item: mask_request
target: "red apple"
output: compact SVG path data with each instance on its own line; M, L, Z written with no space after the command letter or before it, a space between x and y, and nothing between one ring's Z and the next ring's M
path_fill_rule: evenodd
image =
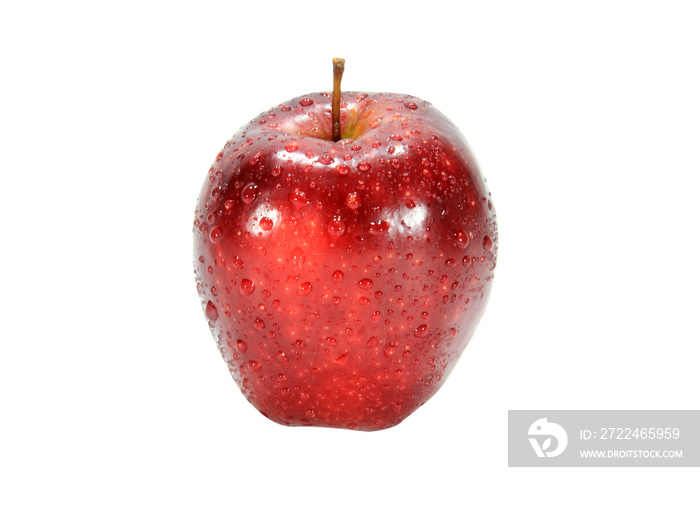
M262 113L236 133L217 155L199 196L194 223L195 272L198 292L211 330L231 374L248 400L265 416L281 424L376 430L395 426L424 403L441 387L471 338L484 311L491 288L497 252L497 225L490 194L468 145L455 125L426 101L407 95L345 92L340 107L341 141L332 141L331 94L316 93L298 97Z

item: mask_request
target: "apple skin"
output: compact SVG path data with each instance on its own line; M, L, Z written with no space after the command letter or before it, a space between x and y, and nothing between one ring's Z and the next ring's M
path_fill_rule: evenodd
M331 94L316 93L298 97L262 113L228 140L209 171L197 203L194 225L195 274L198 292L214 338L234 380L249 401L264 415L279 424L378 430L396 425L430 398L445 381L476 329L490 295L498 245L496 217L488 189L469 147L456 126L430 104L416 97L393 94L344 92L341 105L342 140L331 141Z

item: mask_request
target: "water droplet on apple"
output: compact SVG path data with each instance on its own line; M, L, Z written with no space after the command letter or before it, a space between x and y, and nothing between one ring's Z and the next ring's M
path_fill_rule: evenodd
M361 198L357 192L352 192L347 195L346 200L346 205L352 210L356 210L360 207L361 203Z
M337 357L335 361L338 365L342 366L346 365L348 361L348 357L347 353L344 353Z
M278 358L280 361L281 362L285 363L289 361L289 357L283 351L279 351L278 354Z
M283 172L283 168L279 166L276 166L271 169L271 174L275 177L279 177Z
M396 347L392 345L387 345L384 349L384 353L385 357L390 358L396 353Z
M455 259L449 258L445 261L445 265L449 267L456 267L457 265L457 261L456 263Z
M366 347L371 348L376 346L378 342L377 338L374 336L372 336L367 342Z
M371 289L374 283L371 279L365 278L366 279L362 279L358 282L358 286L360 289L367 290Z
M333 237L340 237L345 231L345 224L340 217L337 216L330 219L328 223L327 227L329 234Z
M239 339L236 342L236 347L237 351L241 353L245 353L247 350L247 345L243 340Z
M255 286L254 282L248 279L242 279L240 286L240 290L243 295L250 295L254 292L255 288Z
M256 318L254 322L255 329L262 330L265 328L265 324L263 320L259 318Z
M256 372L260 370L261 368L261 364L256 361L252 360L248 362L248 367L249 367L251 371Z
M243 189L241 195L243 202L248 205L253 203L257 197L257 185L252 182L246 185Z
M490 236L486 235L483 239L483 248L487 251L491 251L493 247L493 242Z
M358 169L363 172L364 172L368 171L371 167L370 163L365 161L361 161L363 162L358 163Z
M304 98L299 101L301 106L307 107L313 104L313 100L309 98Z
M332 157L331 157L328 155L323 155L319 158L319 162L324 165L330 165L333 161Z
M305 296L309 294L312 290L313 288L310 282L305 282L298 286L297 294L301 296Z
M216 321L218 318L218 311L216 307L212 302L213 301L208 301L206 305L205 311L206 317L212 321Z
M421 325L415 329L414 334L415 337L423 337L427 331L428 328L427 325Z
M215 226L210 232L210 236L209 234L210 239L213 244L218 244L222 241L223 235L223 230L221 226Z
M343 281L344 277L344 273L339 270L337 270L333 272L332 277L333 282L338 283Z
M404 103L404 106L409 109L414 110L418 107L416 103L411 101L409 101Z
M271 230L273 226L273 222L270 218L266 217L263 217L260 221L260 228L265 231L269 231Z
M289 194L289 199L295 207L295 208L300 209L308 205L309 201L305 193L301 190L295 189Z
M285 145L285 150L290 153L295 151L298 150L298 144L294 142L291 142Z
M303 264L305 260L305 256L303 250L299 247L297 246L292 250L291 255L293 263L297 265L301 265Z
M376 236L381 236L387 233L389 229L390 225L387 221L377 221L375 222L371 222L369 226L369 231L371 235Z
M456 233L455 237L457 246L461 249L462 249L466 248L469 242L469 237L467 233L461 230Z
M338 165L337 170L341 175L347 175L350 171L350 167L344 164L340 164L342 165Z
M229 199L225 201L224 206L226 210L230 210L233 208L234 204L233 200Z

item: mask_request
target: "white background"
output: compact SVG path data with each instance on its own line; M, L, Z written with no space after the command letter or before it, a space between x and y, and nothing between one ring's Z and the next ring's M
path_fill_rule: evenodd
M294 523L697 523L698 469L508 469L507 465L507 409L700 409L698 374L700 135L699 11L695 2L176 2L66 2L5 2L0 13L2 312L0 368L0 523L42 523ZM500 227L499 259L491 302L475 338L441 392L395 429L372 433L278 426L257 413L232 382L207 329L193 281L191 231L195 202L206 173L220 147L243 124L270 107L303 93L330 90L332 56L347 59L344 90L405 92L431 101L457 124L471 143L494 196Z

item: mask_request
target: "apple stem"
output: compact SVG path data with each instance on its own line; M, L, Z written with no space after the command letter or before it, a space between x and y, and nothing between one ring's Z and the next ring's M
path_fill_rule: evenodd
M333 58L333 83L332 106L332 140L338 142L341 138L340 111L341 88L340 90L342 76L344 71L345 60L341 58Z

